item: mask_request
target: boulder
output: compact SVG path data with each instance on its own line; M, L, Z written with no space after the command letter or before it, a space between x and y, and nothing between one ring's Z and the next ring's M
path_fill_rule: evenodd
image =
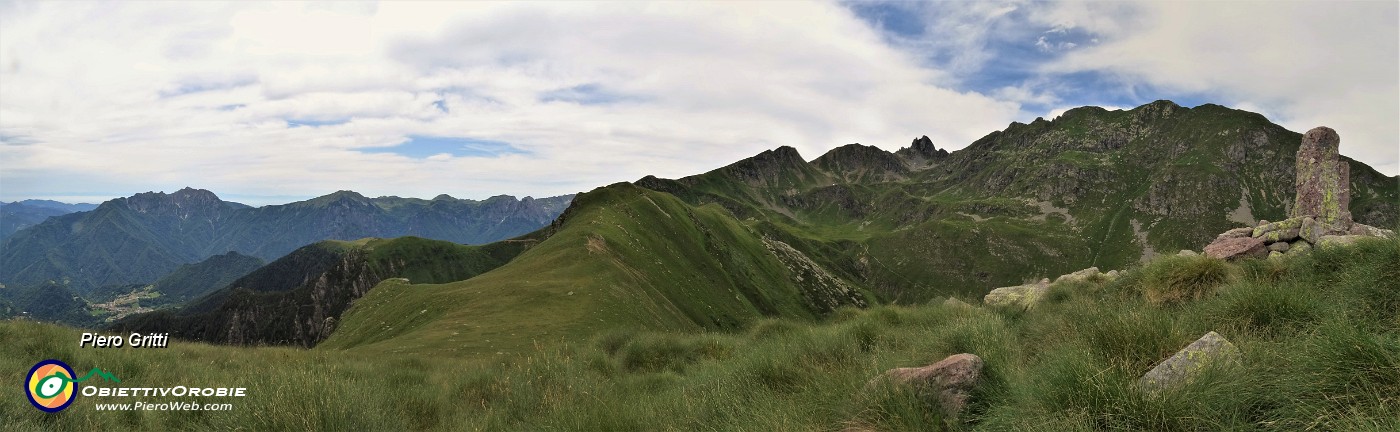
M922 399L939 407L947 420L955 420L966 407L972 390L979 383L984 363L980 357L973 354L964 353L953 355L931 365L913 368L897 368L888 370L882 375L871 380L866 386L867 392L887 383L896 386L909 386Z
M1050 281L1046 278L1036 283L1009 287L995 288L984 297L984 303L993 306L1006 306L1017 305L1029 308L1039 301L1049 289Z
M1250 237L1255 229L1250 227L1243 227L1229 230L1217 236L1217 240L1229 238L1235 238ZM1267 224L1267 221L1260 221L1264 224Z
M1245 238L1230 238L1217 240L1206 246L1203 251L1206 256L1214 258L1230 260L1245 258L1261 258L1267 255L1267 250L1264 241L1258 238L1247 237Z
M1279 242L1272 243L1267 246L1269 251L1274 252L1287 252L1291 247L1290 243L1281 241Z
M1307 241L1299 240L1294 242L1290 243L1290 247L1286 253L1289 255L1298 255L1305 254L1312 250L1312 246Z
M1120 276L1120 272L1117 270L1111 270L1104 274L1107 281L1111 281L1115 280Z
M1347 246L1352 244L1361 239L1370 238L1370 236L1360 235L1326 235L1321 237L1317 245L1319 247Z
M1349 178L1349 164L1339 158L1338 150L1340 139L1335 130L1324 126L1315 128L1304 134L1299 148L1296 154L1295 202L1290 211L1290 217L1309 216L1324 224L1349 228L1352 219L1348 210L1350 201Z
M1263 238L1267 241L1275 242L1278 241L1290 241L1298 237L1298 231L1301 227L1302 222L1304 218L1300 217L1297 217L1261 225L1253 229L1250 236L1253 237Z
M942 304L945 306L957 308L973 308L975 307L954 297L949 296Z
M1064 282L1080 282L1087 281L1095 276L1099 275L1101 271L1096 267L1091 267L1086 269L1081 270L1068 274L1062 275L1055 279L1055 283Z
M1241 355L1239 349L1218 333L1211 331L1172 356L1158 364L1138 380L1139 387L1150 392L1181 385L1189 381L1199 374L1207 365L1219 362L1238 362Z
M1275 251L1272 251L1268 252L1267 258L1272 260L1274 259L1278 259L1283 258L1284 254L1283 252Z
M1323 236L1332 235L1343 235L1349 233L1349 227L1345 229L1337 225L1327 224L1312 218L1305 218L1300 229L1299 237L1316 246Z
M1182 250L1178 252L1177 256L1196 256L1199 255L1195 252L1191 250ZM1241 238L1239 237L1229 237L1232 238ZM1220 237L1216 238L1220 240Z

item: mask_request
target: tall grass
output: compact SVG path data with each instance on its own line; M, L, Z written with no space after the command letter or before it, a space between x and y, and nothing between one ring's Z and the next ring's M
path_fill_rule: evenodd
M518 355L469 362L452 358L361 356L357 351L219 347L181 343L163 351L77 349L74 330L25 322L0 323L0 382L18 382L33 362L54 356L80 368L102 366L132 385L240 385L250 393L228 412L96 412L90 397L58 415L40 413L19 397L0 397L0 421L6 429L492 430L944 430L1400 430L1400 241L1367 241L1347 248L1323 248L1304 256L1231 264L1205 258L1169 257L1129 271L1119 280L1055 285L1043 304L1027 311L933 305L841 310L823 324L766 318L734 332L653 333L619 330ZM956 422L946 422L925 399L896 387L866 390L867 382L889 368L926 365L961 351L981 355L986 365L967 412ZM1215 363L1188 384L1149 394L1137 388L1135 380L1157 363L1212 329L1241 347L1240 364Z

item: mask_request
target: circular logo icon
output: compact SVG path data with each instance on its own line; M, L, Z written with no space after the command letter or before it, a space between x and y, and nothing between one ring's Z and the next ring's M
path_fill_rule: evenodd
M37 363L26 376L25 385L27 395L30 402L37 408L46 412L58 412L72 404L77 393L77 385L74 381L75 377L74 372L68 365L54 358Z

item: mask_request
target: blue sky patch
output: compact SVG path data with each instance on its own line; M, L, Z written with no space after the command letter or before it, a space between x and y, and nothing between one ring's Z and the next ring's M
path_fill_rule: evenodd
M904 6L917 6L912 4L870 2L850 3L850 8L855 14L869 23L874 27L882 31L909 38L916 38L922 36L925 32L925 24L913 13Z
M468 138L411 135L407 142L394 146L362 148L358 150L363 153L385 153L396 154L412 158L422 159L439 154L445 153L455 157L497 157L508 154L523 154L528 153L505 142L499 141Z
M540 94L538 100L542 102L549 102L558 101L575 103L581 105L598 105L626 101L640 100L640 98L610 91L597 84L590 83L546 92Z
M188 80L179 82L172 88L163 89L158 92L158 96L163 99L189 94L228 89L240 87L257 83L258 81L256 77L247 76L221 80Z
M339 119L286 119L288 126L292 128L299 127L317 127L338 125L347 123L351 120L347 118L343 118Z

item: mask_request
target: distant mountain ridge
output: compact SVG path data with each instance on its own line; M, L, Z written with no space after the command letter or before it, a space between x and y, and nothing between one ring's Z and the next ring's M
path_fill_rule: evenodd
M1 241L18 231L38 224L51 217L76 212L94 210L98 205L85 203L71 204L48 200L29 199L10 203L0 202L0 241Z
M0 243L0 283L26 285L55 281L81 293L99 286L150 283L178 267L233 250L270 262L301 246L329 239L350 240L368 237L397 237L410 235L467 244L487 243L524 234L548 224L572 200L572 195L538 199L497 196L481 201L457 199L442 194L432 200L392 197L369 198L355 192L341 191L305 201L256 208L222 200L208 190L185 188L171 194L148 192L104 202L93 210L58 216L19 232Z

